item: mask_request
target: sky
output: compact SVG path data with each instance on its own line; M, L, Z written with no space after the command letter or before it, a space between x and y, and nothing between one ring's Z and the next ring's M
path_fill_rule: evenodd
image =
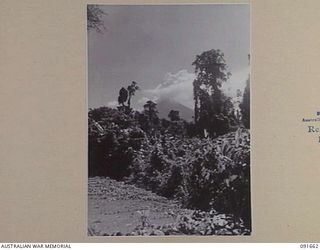
M126 87L133 81L137 82L141 89L132 99L132 105L139 110L147 100L172 99L188 107L193 108L193 90L192 83L195 77L193 63L196 56L207 50L220 49L225 55L225 60L232 75L228 81L222 86L227 95L234 96L237 89L243 90L249 73L248 56L250 52L250 7L246 4L209 4L205 5L133 5L129 6L123 5L99 5L106 14L103 18L106 29L101 35L93 30L88 33L88 104L90 109L102 106L116 106L118 94L121 87Z

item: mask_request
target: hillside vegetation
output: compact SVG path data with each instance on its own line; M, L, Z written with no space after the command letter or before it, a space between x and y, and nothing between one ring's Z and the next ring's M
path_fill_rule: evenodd
M89 176L107 176L119 181L122 181L153 192L164 197L178 201L183 207L205 211L213 210L232 215L234 222L243 222L249 229L251 225L250 208L250 136L248 129L241 128L237 130L215 138L190 137L179 122L171 122L164 132L149 133L141 129L133 114L127 115L115 109L105 107L90 111L89 130ZM175 128L179 127L178 132Z
M89 177L106 177L129 184L141 189L146 190L177 203L183 208L193 210L194 214L182 220L191 221L197 217L207 220L214 219L217 214L221 214L235 225L241 225L232 234L241 234L251 232L250 171L250 85L249 77L241 101L237 102L223 93L221 86L230 76L224 58L224 54L219 50L210 50L198 55L194 62L196 78L193 83L194 95L194 121L187 121L180 118L179 110L171 110L168 114L169 119L159 118L156 101L148 100L141 111L134 110L131 105L134 99L135 92L140 90L138 83L133 81L127 88L122 87L119 92L117 108L103 107L90 110L88 115L89 167ZM202 226L193 221L194 233L203 232ZM221 234L221 232L212 229L203 234ZM238 90L239 98L242 92ZM226 234L231 234L227 229Z

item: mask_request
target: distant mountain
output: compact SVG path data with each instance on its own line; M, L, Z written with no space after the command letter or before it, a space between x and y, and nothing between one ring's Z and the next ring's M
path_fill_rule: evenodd
M172 100L164 99L157 101L157 109L159 113L160 114L158 114L160 118L164 118L169 119L168 116L169 112L172 110L178 110L181 118L185 119L187 121L192 121L193 119L194 112L192 109L181 104Z

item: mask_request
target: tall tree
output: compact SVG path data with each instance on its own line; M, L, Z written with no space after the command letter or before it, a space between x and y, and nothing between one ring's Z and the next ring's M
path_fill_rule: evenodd
M144 110L143 112L148 118L149 126L152 128L159 124L159 119L157 114L158 114L157 108L157 104L154 102L150 100L149 101L148 100L144 106Z
M244 90L242 101L239 106L241 111L241 118L242 122L245 127L246 128L250 129L250 73L246 82L246 86ZM250 65L250 55L248 55L248 65Z
M250 77L248 77L244 91L243 95L243 99L240 105L239 105L241 112L242 119L241 119L243 124L245 127L246 128L250 129Z
M206 51L201 54L196 56L196 60L192 64L195 68L196 78L193 83L193 88L195 104L195 113L194 120L195 118L195 123L201 130L206 129L210 129L214 133L215 118L222 112L223 102L223 95L221 89L223 83L227 81L231 74L227 69L227 66L224 58L224 54L219 50L213 50ZM219 117L219 122L221 120Z
M123 87L122 87L119 92L119 94L118 101L119 105L125 106L124 105L128 98L128 93L127 89L126 89Z
M140 89L137 84L137 83L133 81L127 88L122 87L119 92L118 101L119 105L122 105L117 109L124 111L125 113L129 113L132 111L131 106L131 99L135 92ZM124 104L127 103L127 105Z
M135 92L140 89L135 81L134 81L127 87L128 95L128 99L127 104L130 109L131 106L131 97L134 96Z

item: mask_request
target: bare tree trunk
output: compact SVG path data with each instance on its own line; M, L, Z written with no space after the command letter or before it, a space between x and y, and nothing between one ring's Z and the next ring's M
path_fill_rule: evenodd
M195 97L195 106L194 110L195 114L194 119L195 125L197 123L198 119L198 99L199 98Z

